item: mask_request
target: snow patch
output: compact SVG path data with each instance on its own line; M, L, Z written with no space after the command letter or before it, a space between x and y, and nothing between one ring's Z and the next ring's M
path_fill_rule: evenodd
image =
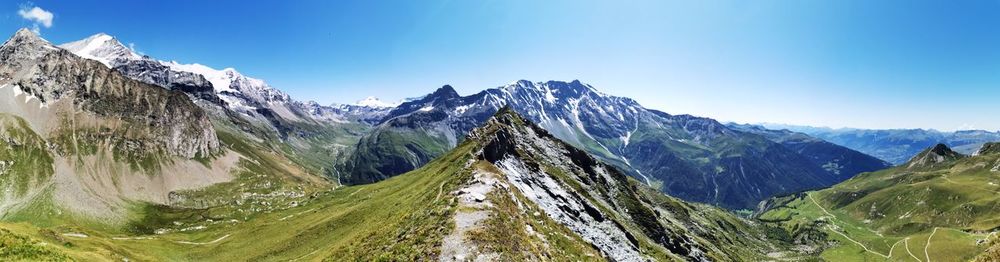
M373 96L369 96L362 100L356 101L355 105L359 106L379 108L388 108L398 106L398 104L396 104L385 102L376 97Z
M65 49L78 56L88 59L97 61L112 69L111 61L119 58L128 59L140 59L143 57L123 45L113 37L103 33L99 33L84 39L60 45L59 47Z

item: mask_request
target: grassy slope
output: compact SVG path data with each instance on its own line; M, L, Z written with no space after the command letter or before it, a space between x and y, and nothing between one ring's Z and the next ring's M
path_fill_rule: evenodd
M822 257L833 260L885 259L883 255L887 255L894 260L909 260L913 258L906 252L906 245L916 257L926 261L928 255L933 261L960 261L970 259L984 249L986 245L978 245L977 241L986 238L988 232L1000 226L1000 196L998 186L1000 179L995 172L988 170L998 161L999 155L987 155L963 159L943 166L927 169L910 170L903 168L894 168L872 173L865 173L831 188L784 199L785 203L761 215L762 220L775 222L795 236L805 238L832 239L840 243L822 251ZM931 244L924 254L924 249L932 233ZM868 252L863 249L863 245L874 252Z
M436 257L436 246L451 227L451 214L454 208L450 198L441 195L451 191L468 173L461 169L468 155L468 150L456 150L450 154L420 169L376 184L338 188L332 191L320 193L301 206L262 214L247 221L217 220L208 223L202 214L213 210L203 209L156 210L161 220L143 220L152 223L171 220L190 225L207 226L203 229L184 231L176 230L166 234L133 236L108 233L71 224L43 230L27 224L1 224L5 228L50 244L57 250L73 257L117 259L127 257L133 260L285 260L301 258L317 259L323 257L337 261L345 259L358 260L386 259L399 260L430 259ZM53 231L69 245L44 234L48 229ZM62 236L78 232L89 236L85 238Z
M0 112L0 189L4 189L4 193L14 197L24 197L32 187L43 184L54 173L52 156L47 152L45 141L33 131L22 118ZM0 200L4 200L2 195L0 195Z

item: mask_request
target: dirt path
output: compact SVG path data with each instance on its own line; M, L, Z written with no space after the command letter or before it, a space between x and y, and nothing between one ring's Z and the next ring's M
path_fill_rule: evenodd
M925 246L924 250L926 261L926 262L930 262L931 261L930 259L928 250L931 243L931 240L932 238L936 233L939 228L937 227L935 227L931 234L928 237L927 242Z
M439 186L439 190L435 198L434 202L437 202L441 196L442 195L443 187L447 181L443 181Z
M173 241L176 243L194 245L205 245L217 243L229 237L230 233L219 238L209 242L199 242L179 241Z
M908 241L909 237L905 238L904 237L904 242L906 250L909 255L916 260L920 262L924 262L923 261L914 255L910 250L908 246Z
M861 247L866 251L880 256L886 258L890 258L891 254L892 248L890 250L890 254L886 255L875 251L869 248L863 244L851 238L845 234L834 229L833 226L827 226L831 231L840 235ZM818 207L826 214L830 216L834 219L838 219L836 216L829 212L818 203L811 195L812 194L807 194L808 198ZM895 247L896 243L892 246ZM898 245L898 240L897 243Z
M297 261L312 255L318 252L320 250L318 249L307 254L291 260L289 261Z
M443 262L489 260L492 254L486 254L480 251L476 244L468 239L468 233L482 227L482 223L491 216L488 209L492 204L485 196L499 186L499 181L496 174L475 170L472 181L456 191L458 200L459 208L453 217L455 227L453 231L442 240L441 252L437 261Z

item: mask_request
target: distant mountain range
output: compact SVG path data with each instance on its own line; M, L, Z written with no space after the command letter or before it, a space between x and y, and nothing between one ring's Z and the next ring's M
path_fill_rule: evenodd
M771 129L784 129L799 132L868 154L897 165L903 164L922 150L940 143L946 144L956 151L967 155L975 153L984 143L1000 141L1000 131L967 130L948 132L924 129L890 129L886 130L868 129L854 129L850 128L836 129L817 127L776 124L763 124L761 125Z

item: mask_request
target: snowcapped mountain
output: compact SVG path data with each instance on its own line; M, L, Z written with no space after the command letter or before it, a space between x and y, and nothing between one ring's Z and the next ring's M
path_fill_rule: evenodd
M363 107L384 108L391 108L396 106L400 103L391 103L385 102L374 96L370 96L362 100L357 101L354 105Z
M94 69L92 63L55 46L26 29L21 29L0 48L1 65L0 78L6 80L1 85L13 85L21 92L29 94L47 104L58 103L66 97L87 97L73 101L74 105L103 117L117 115L143 123L148 123L154 136L164 135L150 141L163 140L168 150L179 156L190 157L200 154L207 155L218 148L218 143L211 128L201 111L188 101L178 101L172 93L133 81L127 81L117 74L99 75L111 71L105 68ZM136 96L144 99L126 99L114 101L126 95ZM88 44L86 50L96 50L100 53L106 53L99 50L113 50L102 48L91 48ZM92 37L95 41L114 42L118 41L105 41L105 37L99 36ZM150 118L143 117L147 114L160 115ZM81 78L90 80L79 84ZM163 104L151 105L157 103L163 103L171 106L166 108ZM98 80L113 81L109 83L98 82ZM162 126L170 131L156 129ZM33 64L41 68L31 68Z
M218 104L252 117L267 118L276 116L291 122L313 121L344 122L353 119L369 119L393 105L374 98L367 99L355 106L346 107L336 106L323 106L313 103L296 101L282 91L269 85L263 80L244 75L233 68L216 69L198 63L184 64L174 61L157 60L137 53L124 45L114 37L100 33L83 39L58 46L82 57L98 61L110 68L115 69L134 79L172 89L181 90L195 97Z
M132 60L142 59L142 56L122 44L115 38L104 33L99 33L84 39L59 45L60 47L69 51L81 57L98 61L113 69L112 62L117 59Z
M282 105L288 104L291 100L287 94L270 86L262 80L248 77L231 68L227 68L219 70L199 64L182 64L175 61L159 61L147 56L142 56L122 44L115 38L104 33L100 33L81 40L64 44L59 46L82 57L98 61L113 69L125 69L126 75L169 88L173 84L177 82L187 82L191 85L209 87L232 109L242 112L251 112L259 108L268 108L288 119L299 119L292 113ZM156 75L162 75L165 77L146 77L151 74ZM189 80L199 75L203 79Z
M593 155L650 185L683 199L716 204L730 208L752 208L759 201L774 195L830 185L850 175L830 173L807 156L757 134L739 131L711 119L685 115L673 115L645 108L632 99L607 95L580 81L563 82L559 81L535 82L522 80L467 96L460 96L451 86L445 86L422 98L403 103L391 110L374 130L362 138L353 153L338 171L341 180L347 183L366 183L379 180L414 169L457 145L471 129L481 124L502 106L509 106L560 139ZM871 166L849 166L841 170L873 171Z
M0 216L6 217L12 212L29 205L64 208L75 213L97 216L120 222L123 218L120 212L127 209L130 201L166 202L170 192L208 185L229 179L226 168L208 168L227 154L207 113L196 105L184 94L132 79L108 67L102 62L86 59L53 45L29 30L23 28L0 47L0 122L0 135L7 144L1 152L3 165L14 165L17 169L5 169L2 173L20 177L31 175L30 182L24 182L17 193L4 197L4 208L0 208ZM9 181L6 177L0 184L0 191L9 192ZM103 55L104 48L87 48ZM186 172L164 172L164 170L186 170ZM46 216L57 213L45 210ZM22 142L9 138L12 134Z

